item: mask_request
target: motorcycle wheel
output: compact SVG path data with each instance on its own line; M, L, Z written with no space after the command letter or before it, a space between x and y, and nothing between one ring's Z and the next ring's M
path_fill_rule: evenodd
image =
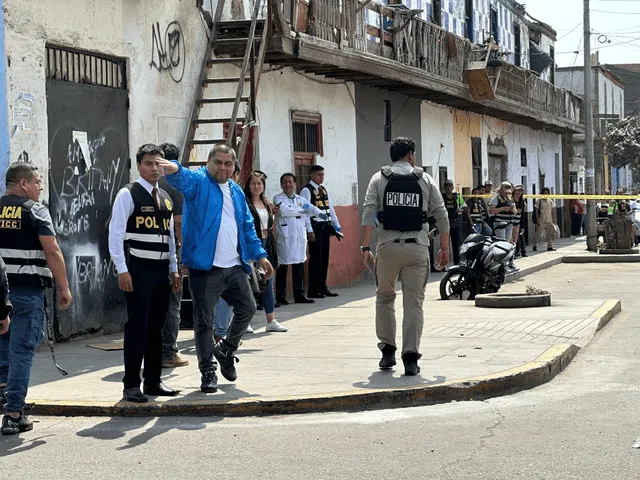
M462 272L449 270L445 275L440 282L440 295L442 300L449 300L453 299L464 300L473 300L477 293L477 285L475 280L470 278Z

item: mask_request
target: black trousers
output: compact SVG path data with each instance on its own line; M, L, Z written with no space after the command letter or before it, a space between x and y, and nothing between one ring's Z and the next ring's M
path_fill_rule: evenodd
M450 238L452 247L452 251L453 261L454 265L458 265L460 262L460 257L461 235L461 226L450 226Z
M292 279L294 299L304 296L304 263L291 264L292 272ZM280 265L277 270L276 277L276 300L285 299L286 297L286 292L288 269L289 265Z
M318 223L313 225L313 229L316 241L308 243L309 247L308 291L308 295L325 294L328 290L326 282L328 271L331 234L331 227L327 224Z
M124 361L125 373L123 381L125 388L140 387L140 371L144 359L144 370L143 375L145 384L154 384L160 381L162 366L163 336L163 329L169 306L172 288L170 282L168 267L150 267L141 265L131 260L129 267L129 272L132 278L133 292L125 292L128 318L124 326Z

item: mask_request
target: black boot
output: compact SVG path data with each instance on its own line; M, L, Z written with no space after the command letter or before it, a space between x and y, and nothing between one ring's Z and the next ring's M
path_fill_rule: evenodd
M386 344L385 345L382 350L382 358L379 363L379 368L383 370L390 369L396 365L396 361L395 357L396 347Z
M418 365L418 361L421 357L421 355L417 353L413 352L407 352L402 355L402 359L404 364L405 370L405 376L414 376L420 373L420 368Z

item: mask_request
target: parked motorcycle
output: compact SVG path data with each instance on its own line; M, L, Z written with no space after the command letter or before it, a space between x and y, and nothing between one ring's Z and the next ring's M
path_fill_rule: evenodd
M505 280L506 270L507 265L513 260L515 253L515 245L493 236L487 236L477 233L472 233L464 241L460 249L463 259L460 264L449 269L440 282L440 295L443 300L455 299L466 300L473 300L477 294L494 293L498 292ZM498 223L493 227L497 229L506 228L507 224Z

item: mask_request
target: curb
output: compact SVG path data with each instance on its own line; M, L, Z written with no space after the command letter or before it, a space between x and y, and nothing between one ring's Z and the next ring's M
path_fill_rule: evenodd
M569 255L562 258L563 263L581 264L592 263L636 263L640 262L640 254L627 254L609 255L587 254L578 254L576 255Z
M597 320L595 327L589 332L584 335L576 344L581 348L585 347L594 339L596 334L603 328L617 315L621 312L622 308L621 301L612 299L605 301L605 303L590 315L590 318Z
M526 276L551 267L561 264L565 258L567 258L571 255L569 254L562 256L556 256L540 264L529 267L524 268L516 272L507 275L504 283L517 281L521 279Z
M527 294L490 293L492 294L483 294L475 296L475 306L482 308L537 308L551 306L551 295L548 293L531 295Z
M159 404L153 402L137 405L120 402L114 403L104 402L32 401L27 407L30 414L49 416L161 416L194 415L231 416L246 416L317 413L404 407L472 400L479 400L511 394L536 387L550 381L570 363L580 348L572 344L558 344L551 347L536 359L521 366L493 374L446 382L442 384L364 392L356 391L298 397L284 397L264 400L198 401L167 402Z

